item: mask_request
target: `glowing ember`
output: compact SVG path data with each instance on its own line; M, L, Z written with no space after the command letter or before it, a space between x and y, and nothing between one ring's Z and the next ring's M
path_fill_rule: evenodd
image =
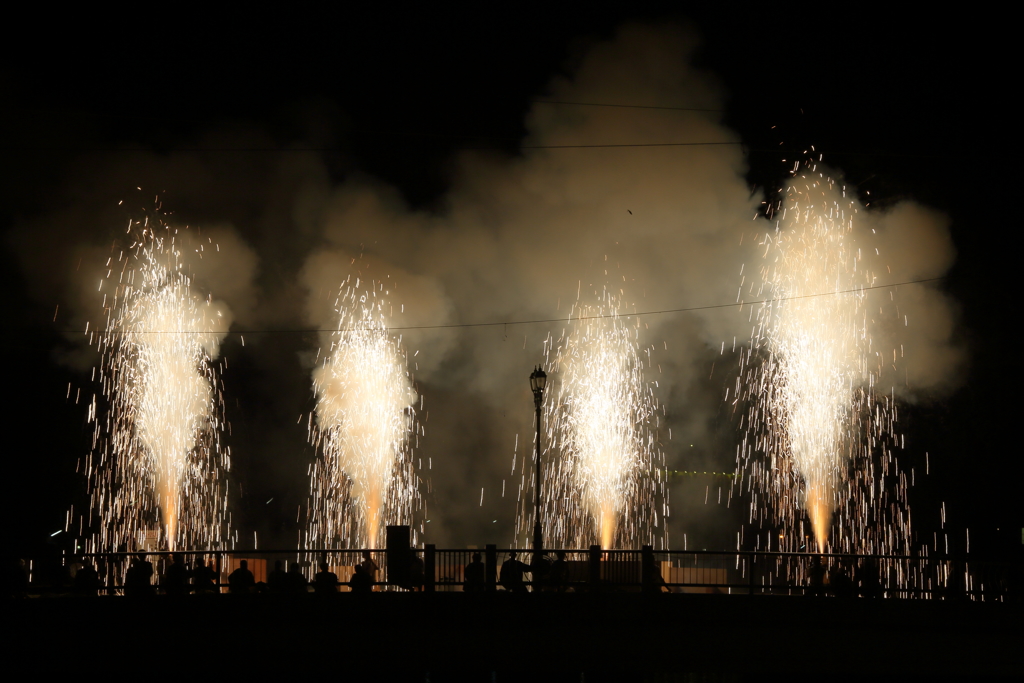
M649 427L652 420L657 421L655 400L649 383L643 378L644 368L638 345L639 328L619 316L620 301L604 291L597 305L578 305L570 333L547 349L554 352L554 363L550 363L555 381L552 395L545 400L545 423L548 432L549 452L558 454L549 461L545 478L545 536L556 547L585 547L596 541L604 548L633 547L652 542L660 520L656 508L661 470L652 475L653 462L662 457Z
M100 403L94 395L88 415L94 427L94 448L87 462L93 511L100 523L98 534L88 545L93 550L135 549L153 545L153 532L158 532L160 548L212 548L227 539L226 507L230 451L221 448L219 437L226 426L215 361L228 321L222 308L208 296L202 296L188 274L187 254L201 253L201 249L184 249L193 238L190 231L148 221L134 226L135 242L108 260L108 277L99 287L113 290L103 299L107 317L106 331L95 335L100 353L101 402L107 404L106 417L100 417Z
M861 207L824 174L805 172L795 176L776 215L779 219L776 229L763 236L761 278L751 286L751 295L769 300L759 307L750 350L741 354L741 379L751 406L746 420L748 435L740 452L750 469L748 483L765 493L776 522L786 529L783 544L796 551L802 543L800 508L806 512L818 551L873 552L905 551L911 534L904 476L887 486L885 475L895 472L895 407L889 391L877 391L885 357L873 345L872 329L891 314L878 301L889 292L863 290L882 283L871 266L876 250L853 226ZM763 496L754 500L754 514L765 513ZM768 455L765 462L750 458L755 450Z
M382 528L387 524L410 524L414 505L418 500L417 480L412 465L411 438L417 430L414 406L417 396L400 341L392 338L384 321L391 308L383 284L356 281L350 279L342 286L337 305L340 321L325 359L314 372L313 383L317 399L315 426L310 415L310 440L323 452L312 473L312 498L309 542L316 545L368 548L383 547Z

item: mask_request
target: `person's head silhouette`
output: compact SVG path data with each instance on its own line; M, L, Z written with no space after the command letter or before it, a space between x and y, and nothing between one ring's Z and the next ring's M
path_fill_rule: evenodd
M328 571L328 567L327 563L323 562L321 562L319 566L321 572L326 572Z
M240 569L245 570L247 570L248 564L247 565L247 560L241 560L240 563Z
M517 552L514 550L513 549L510 553L510 558L511 560L515 560L517 557Z
M282 567L282 561L280 560L276 560L275 563L275 571L281 571Z
M472 557L472 561L475 562L480 562L481 558L481 557L480 553L473 553Z

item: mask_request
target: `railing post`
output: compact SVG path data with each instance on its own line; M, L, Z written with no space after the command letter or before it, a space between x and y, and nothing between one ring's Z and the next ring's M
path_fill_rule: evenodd
M957 556L952 563L954 580L953 587L953 595L957 600L970 599L969 582L966 575L966 560L960 556Z
M386 528L386 544L384 570L387 584L396 585L408 589L410 585L411 570L410 549L411 530L409 526L389 525Z
M644 593L653 592L660 592L658 588L658 583L655 577L655 563L653 550L653 546L649 545L643 545L641 551L641 580L642 590Z
M747 569L749 574L748 579L748 586L749 584L748 593L749 595L753 596L755 591L754 570L755 555L751 554L749 557L749 561Z
M589 582L592 589L596 590L600 584L601 574L601 567L602 551L600 545L591 545L589 549Z
M436 573L435 568L435 544L426 544L424 547L424 592L435 592Z
M487 544L485 547L485 584L487 592L492 592L496 591L497 583L497 553L495 544Z

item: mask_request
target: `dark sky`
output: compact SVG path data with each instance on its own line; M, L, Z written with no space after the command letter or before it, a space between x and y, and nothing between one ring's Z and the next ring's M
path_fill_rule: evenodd
M219 20L190 16L69 17L27 24L25 34L6 46L0 80L4 93L0 226L6 234L64 206L79 205L89 167L106 168L126 148L151 150L159 156L229 138L260 141L223 164L239 172L258 174L260 148L315 147L334 184L368 176L395 186L412 209L441 211L460 148L493 148L514 157L525 132L524 115L555 74L569 73L590 44L609 38L624 22L683 22L702 38L695 62L718 76L726 93L725 124L738 133L746 149L751 189L779 186L792 153L813 144L877 206L909 198L949 214L957 258L944 287L961 307L957 336L969 353L969 364L956 392L904 408L900 421L914 453L930 452L931 475L911 493L920 536L935 530L942 501L957 539L969 526L973 549L993 553L1019 547L1020 509L1014 380L1017 370L1010 235L1015 218L1017 127L1007 91L1013 85L998 17L975 20L951 14L904 17L881 12L801 10L667 10L661 6L596 4L584 11L541 5L482 14L454 10L409 12L393 6L365 12L334 11L326 16L248 15ZM68 382L85 387L89 378L55 362L68 345L51 321L54 302L31 292L20 259L4 239L6 424L9 543L28 552L63 525L68 504L82 500L84 486L74 464L89 447L84 408L65 401ZM303 441L305 430L285 423L271 435L263 432L278 400L311 409L300 383L278 391L241 351L224 379L234 386L228 416L237 426L236 452L257 441ZM297 462L285 480L238 456L235 475L251 490L235 502L237 523L289 546L295 534L294 506L304 498L305 463ZM194 215L242 226L257 219L249 197L242 192ZM720 440L730 463L729 426L718 426ZM294 361L280 372L302 373ZM454 532L452 542L476 543ZM479 449L495 447L482 435Z

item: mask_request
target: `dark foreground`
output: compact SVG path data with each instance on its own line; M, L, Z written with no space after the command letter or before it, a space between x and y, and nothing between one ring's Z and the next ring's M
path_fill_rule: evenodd
M284 675L289 679L463 681L676 681L758 680L784 674L795 680L861 680L945 676L1011 676L1024 674L1022 612L1020 605L920 601L715 595L382 593L365 596L351 595L282 597L209 595L184 597L27 599L7 603L7 670L17 675L50 672L206 681L214 672L231 676Z

